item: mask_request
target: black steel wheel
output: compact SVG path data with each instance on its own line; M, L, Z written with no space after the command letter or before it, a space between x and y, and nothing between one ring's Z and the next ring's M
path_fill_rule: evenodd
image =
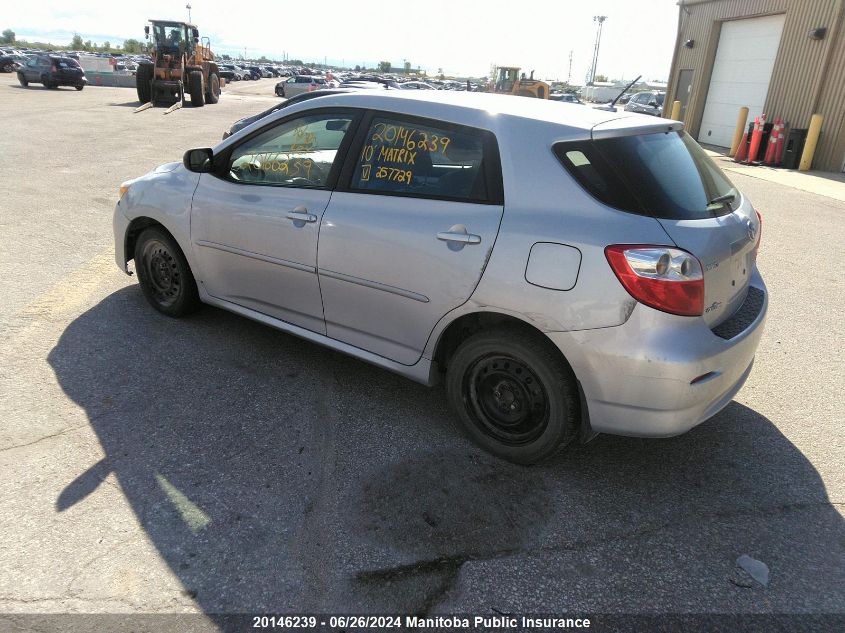
M470 437L489 452L507 460L523 464L533 464L551 456L576 437L580 415L577 383L571 369L561 354L544 335L519 328L496 328L475 334L462 343L448 361L446 386L449 402Z
M522 361L509 355L492 354L476 359L464 374L463 392L467 394L467 403L472 409L472 414L482 431L503 444L510 446L521 446L536 440L543 432L548 422L549 414L549 402L544 386L535 373Z
M182 251L172 237L163 230L156 227L152 227L143 231L136 242L134 256L136 270L142 290L149 303L155 308L168 316L179 317L194 311L200 304L195 280Z

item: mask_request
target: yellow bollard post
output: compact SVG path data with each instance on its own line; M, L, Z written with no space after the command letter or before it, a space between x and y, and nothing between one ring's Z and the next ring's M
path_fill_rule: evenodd
M743 133L744 133L749 111L749 107L740 107L734 134L730 150L728 154L729 157L734 157L738 149Z
M680 120L681 102L676 99L673 103L671 111L670 119L678 121Z
M813 114L811 120L799 165L799 171L807 171L810 169L820 134L821 128L823 121L823 116L819 114Z

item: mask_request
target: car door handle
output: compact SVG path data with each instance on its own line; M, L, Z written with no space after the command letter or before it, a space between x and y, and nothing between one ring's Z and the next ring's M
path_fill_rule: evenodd
M286 218L297 221L312 223L317 221L317 216L309 213L305 210L298 210L294 210L286 213Z
M446 231L444 232L438 232L436 237L439 240L451 242L456 242L466 244L477 244L481 243L481 237L478 235L471 234L464 232Z

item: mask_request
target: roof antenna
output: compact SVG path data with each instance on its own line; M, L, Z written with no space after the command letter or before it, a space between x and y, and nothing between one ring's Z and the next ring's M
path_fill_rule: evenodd
M639 81L642 76L643 75L639 75L622 90L611 103L606 106L599 107L598 109L609 111L616 112L615 106L617 102L624 94L630 88Z

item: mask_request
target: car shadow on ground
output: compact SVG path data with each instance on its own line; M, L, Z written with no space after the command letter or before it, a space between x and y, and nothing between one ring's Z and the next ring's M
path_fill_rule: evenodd
M568 581L566 574L578 574L595 608L643 604L642 586L601 572L601 556L627 561L649 556L636 539L653 536L679 560L725 549L723 567L731 570L742 546L719 530L747 518L768 530L765 541L791 540L794 535L776 518L808 504L820 507L812 524L801 525L803 543L787 543L796 557L811 557L802 547L845 537L841 516L827 505L826 489L811 463L768 419L737 403L691 433L665 441L602 437L587 445L572 447L546 464L527 469L499 461L474 448L453 426L440 388L427 389L369 365L211 307L183 321L164 318L147 305L136 285L113 293L67 326L48 359L64 392L85 410L107 456L68 484L55 503L59 512L85 500L111 472L115 474L138 520L186 591L206 613L310 611L432 612L442 603L457 611L464 605L494 604L495 583L480 591L463 583L479 565L491 565L505 585L508 570L583 554L587 559L551 568L549 582ZM552 586L544 595L536 568L531 577L510 579L513 604L559 612L561 591ZM671 593L675 579L635 568L650 588ZM691 592L754 591L721 579L717 589L702 588L693 577ZM478 602L472 591L490 592L490 602Z

